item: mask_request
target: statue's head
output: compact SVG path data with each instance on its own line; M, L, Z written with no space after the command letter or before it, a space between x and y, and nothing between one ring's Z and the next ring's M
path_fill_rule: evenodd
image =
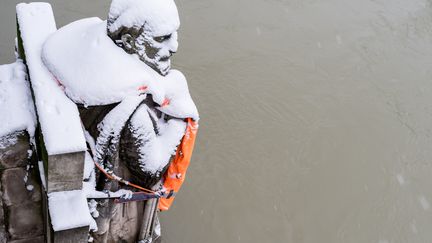
M130 54L136 54L145 63L160 74L165 76L169 71L171 66L170 62L170 58L177 50L178 46L177 37L177 33L180 23L176 6L173 0L113 0L111 6L107 23L107 34L116 44Z

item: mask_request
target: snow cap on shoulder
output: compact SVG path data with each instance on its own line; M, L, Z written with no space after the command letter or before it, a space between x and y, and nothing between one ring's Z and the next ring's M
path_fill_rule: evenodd
M153 33L154 36L162 36L170 33L178 29L180 25L180 22L176 5L173 0L112 0L108 18L108 28L109 32L115 32L119 30L123 27L136 27L140 28L145 25L145 30Z

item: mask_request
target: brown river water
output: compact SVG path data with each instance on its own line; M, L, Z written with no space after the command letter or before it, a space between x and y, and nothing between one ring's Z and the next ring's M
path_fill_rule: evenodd
M179 35L180 48L174 59L174 66L186 75L193 96L201 115L199 136L187 180L172 209L161 216L165 243L273 242L316 243L363 243L432 242L432 0L217 0L177 0L182 23ZM91 16L106 17L109 6L109 0L51 1L59 27L78 19ZM13 62L13 41L15 34L15 0L0 0L0 63Z

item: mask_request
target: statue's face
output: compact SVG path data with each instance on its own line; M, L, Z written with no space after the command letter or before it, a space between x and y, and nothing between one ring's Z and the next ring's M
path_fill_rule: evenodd
M172 54L176 52L178 47L177 34L177 30L173 30L162 34L155 35L153 31L149 31L144 27L139 30L131 31L131 33L124 34L122 37L123 48L129 53L138 55L141 61L142 61L159 73L164 76L168 73L171 67L170 58Z
M174 0L113 0L109 12L107 22L107 34L114 42L128 53L137 55L143 62L162 75L167 75L170 69L170 58L172 54L176 52L178 47L177 36L177 31L180 26L180 21L177 8Z
M170 62L170 58L172 54L176 52L178 47L177 35L177 31L158 36L153 35L151 32L142 31L144 32L137 38L136 43L137 49L137 53L141 60L158 72L163 75L166 75L169 71L171 66Z

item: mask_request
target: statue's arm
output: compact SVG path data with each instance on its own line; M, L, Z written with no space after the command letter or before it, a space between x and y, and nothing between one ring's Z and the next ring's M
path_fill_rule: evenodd
M146 187L150 187L159 181L165 172L184 134L186 127L186 123L181 119L170 117L151 107L146 104L141 104L131 118L121 137L120 146L120 160L125 162L134 176L135 181Z

